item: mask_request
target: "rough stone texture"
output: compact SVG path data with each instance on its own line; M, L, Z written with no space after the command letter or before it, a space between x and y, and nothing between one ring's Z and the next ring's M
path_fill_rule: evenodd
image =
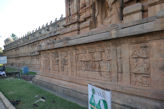
M130 93L140 95L153 98L159 99L163 99L163 95L161 88L163 89L162 86L163 78L158 78L158 81L162 82L153 81L153 72L156 76L153 66L157 68L157 64L153 63L157 60L153 60L153 56L157 53L152 51L157 50L154 44L158 39L155 40L153 38L155 34L149 34L149 38L144 35L137 38L123 39L119 39L119 44L117 41L113 40L103 42L99 42L90 44L82 45L71 47L56 49L55 50L41 51L41 71L40 75L50 77L56 78L68 81L74 83L86 85L93 80L92 84L99 85L103 83L105 88L114 89L114 90L123 91L120 87L117 87L113 84L118 84L124 87L126 93L128 89ZM157 84L158 82L160 84L156 85L161 87L158 91L152 84ZM132 87L138 88L139 90L137 92L131 91ZM158 76L163 76L162 73L159 73ZM158 93L157 95L152 95L152 93ZM161 36L164 35L162 31ZM111 85L104 85L110 83ZM147 91L151 89L148 93ZM158 40L162 41L162 39Z
M133 13L126 15L124 15L124 23L128 23L129 22L138 20L142 19L142 12L140 11L138 12Z
M1 100L0 101L0 109L6 109Z
M164 52L163 48L164 44L164 17L163 10L152 12L151 7L160 5L163 3L159 0L155 1L159 1L151 4L150 0L143 0L136 4L136 0L126 0L123 9L119 9L121 6L120 2L113 0L114 1L106 0L69 0L71 1L66 0L66 18L61 19L46 26L25 37L5 46L4 55L8 55L8 65L20 68L23 66L28 66L31 70L39 72L37 76L34 78L34 82L53 90L61 95L70 96L77 101L80 100L83 105L87 105L87 84L89 83L112 91L112 102L113 108L127 109L131 109L135 108L140 109L163 109L164 93L164 74L163 76L164 68ZM152 17L148 17L148 13L154 12ZM136 7L134 10L129 10L134 7ZM122 12L122 16L118 13ZM123 16L123 20L119 19ZM127 21L126 24L121 23ZM137 7L138 3L140 7Z
M155 16L159 11L164 10L164 1L162 0L149 0L149 4L148 11L149 9L148 14L148 16Z
M138 4L135 4L125 8L124 8L123 12L125 16L126 15L140 11L142 11L143 7L141 3L136 3Z
M2 109L3 109L4 106L5 108L6 109L15 109L15 108L4 95L0 92L0 104L2 101L3 105L1 103L0 105L0 109L1 109L2 106Z

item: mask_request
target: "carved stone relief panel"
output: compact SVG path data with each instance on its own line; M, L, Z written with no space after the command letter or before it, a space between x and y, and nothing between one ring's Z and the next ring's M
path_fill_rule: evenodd
M60 53L60 58L61 62L60 71L63 73L68 73L68 66L69 68L68 64L68 60L69 62L68 57L68 52L64 51Z
M52 71L57 73L58 71L59 73L59 52L55 51L57 52L52 52L51 54L52 58L51 59L52 63L51 67Z
M81 50L77 55L76 53L77 57L77 72L80 74L77 76L82 77L83 77L91 79L95 79L111 81L111 65L110 48L105 48L105 46L98 47L92 46L94 47L89 47L91 48Z
M72 76L77 76L77 72L76 67L77 66L76 61L76 52L75 47L70 50L69 51L68 60L69 58L68 67L69 75Z
M151 81L150 60L150 48L149 43L142 43L130 45L126 44L119 45L108 42L102 42L100 43L90 44L73 47L64 48L51 51L51 53L48 52L42 53L42 71L46 73L47 72L52 72L50 71L63 75L65 75L73 77L88 79L94 79L104 81L113 82L123 84L121 83L126 83L126 85L131 85L137 87L150 87L151 85ZM127 48L126 50L122 48ZM124 64L128 64L129 65L124 65ZM51 66L51 68L48 67ZM129 53L124 53L127 52Z
M120 8L119 4L120 4L118 1L114 0L95 0L96 7L95 10L95 16L97 19L97 24L98 26L103 24L104 25L110 24L114 24L119 22L119 17L120 11L119 7Z
M132 45L131 50L130 58L130 62L131 78L131 84L135 86L142 87L150 87L151 85L151 78L150 63L150 47L148 43L142 43L140 44Z
M51 68L50 70L50 57L49 53L46 53L42 54L41 60L42 59L41 63L42 69L43 72L46 73L50 72Z
M75 20L76 20L77 6L77 2L79 1L75 0L67 0L66 2L66 6L67 10L66 8L66 14L68 18L67 21L68 22Z

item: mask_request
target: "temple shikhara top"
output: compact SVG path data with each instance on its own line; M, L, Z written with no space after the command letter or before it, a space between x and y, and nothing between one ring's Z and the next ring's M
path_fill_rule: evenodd
M112 91L112 105L113 109L164 109L164 33L164 0L65 0L66 12L66 16L42 26L33 31L29 34L11 43L4 46L4 53L8 58L8 62L7 66L21 68L24 66L28 66L30 70L38 72L37 76L32 80L37 84L43 86L65 96L80 102L83 105L87 106L88 93L87 89L88 83Z

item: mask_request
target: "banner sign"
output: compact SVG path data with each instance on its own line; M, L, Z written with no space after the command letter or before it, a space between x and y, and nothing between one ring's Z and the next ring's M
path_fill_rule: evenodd
M1 56L0 59L0 64L7 64L7 56Z
M89 84L88 85L88 106L89 104L88 109L111 109L111 92L109 91L104 90L97 87L93 86Z

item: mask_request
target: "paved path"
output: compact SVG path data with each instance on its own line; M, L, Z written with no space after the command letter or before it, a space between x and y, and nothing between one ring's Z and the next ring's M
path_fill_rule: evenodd
M0 101L0 109L6 109L1 100Z

